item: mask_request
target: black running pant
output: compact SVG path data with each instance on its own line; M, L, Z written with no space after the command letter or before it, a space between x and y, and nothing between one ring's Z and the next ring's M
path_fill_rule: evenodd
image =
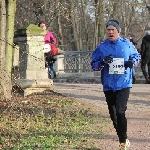
M129 97L130 89L131 88L126 88L124 89L113 92L114 91L108 91L104 92L106 99L111 120L113 121L114 128L116 129L117 134L119 138L119 142L122 143L126 142L127 136L127 120L125 116L125 112L127 108L127 102Z
M150 63L147 63L141 62L141 69L145 78L150 77ZM147 64L148 71L146 71L146 66Z

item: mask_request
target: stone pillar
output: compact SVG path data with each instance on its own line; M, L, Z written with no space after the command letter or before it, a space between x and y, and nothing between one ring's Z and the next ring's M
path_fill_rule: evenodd
M59 77L59 74L65 73L64 70L64 55L65 54L61 53L60 54L55 57L57 57L57 61L55 62L54 66Z
M53 85L53 81L49 79L48 78L48 74L46 68L45 70L45 65L43 49L44 41L44 37L46 33L44 30L33 24L30 24L30 25L23 27L19 29L15 32L14 41L15 44L18 45L19 49L18 48L19 54L19 63L17 67L18 68L16 73L14 73L15 79L15 83L22 87L29 88L27 87L31 88L33 84L33 81L35 81L34 88L36 88L36 86L35 85L39 83L40 86L44 87L45 86L40 83L44 84L44 81L49 83L49 85ZM28 85L29 86L24 85L27 83ZM47 89L47 83L45 83ZM38 86L37 86L38 88L40 87ZM31 86L30 84L31 82Z

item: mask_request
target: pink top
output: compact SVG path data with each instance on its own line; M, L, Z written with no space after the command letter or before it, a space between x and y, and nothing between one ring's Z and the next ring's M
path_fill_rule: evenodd
M53 34L49 31L48 31L44 38L44 42L46 43L50 43L52 39L54 42L55 45L56 43L56 39Z

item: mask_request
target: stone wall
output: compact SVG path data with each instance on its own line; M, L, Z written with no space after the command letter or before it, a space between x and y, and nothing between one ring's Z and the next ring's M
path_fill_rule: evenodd
M53 80L48 79L48 73L46 69L45 68L45 63L43 49L44 41L44 37L46 33L47 32L37 26L32 24L28 25L19 29L15 32L14 41L16 45L14 49L14 59L13 63L14 71L14 82L13 84L18 86L27 91L25 95L26 95L33 92L46 89L51 87L52 84L53 86Z

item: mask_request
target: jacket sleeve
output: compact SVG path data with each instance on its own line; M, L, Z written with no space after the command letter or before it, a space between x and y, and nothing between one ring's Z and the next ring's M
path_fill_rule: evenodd
M131 45L131 53L130 58L133 60L134 66L137 66L141 59L141 55L140 54L137 50L134 45Z
M140 52L141 54L142 56L145 50L145 44L144 40L142 40L141 48L141 52Z
M55 45L56 43L56 39L52 33L48 31L46 35L45 34L44 42L47 43L51 43L52 40Z
M56 39L52 33L50 32L49 31L50 41L51 42L53 43L56 44Z
M92 54L92 57L91 66L94 71L99 71L103 69L104 67L105 66L101 65L101 61L103 61L101 59L99 47L97 47Z

